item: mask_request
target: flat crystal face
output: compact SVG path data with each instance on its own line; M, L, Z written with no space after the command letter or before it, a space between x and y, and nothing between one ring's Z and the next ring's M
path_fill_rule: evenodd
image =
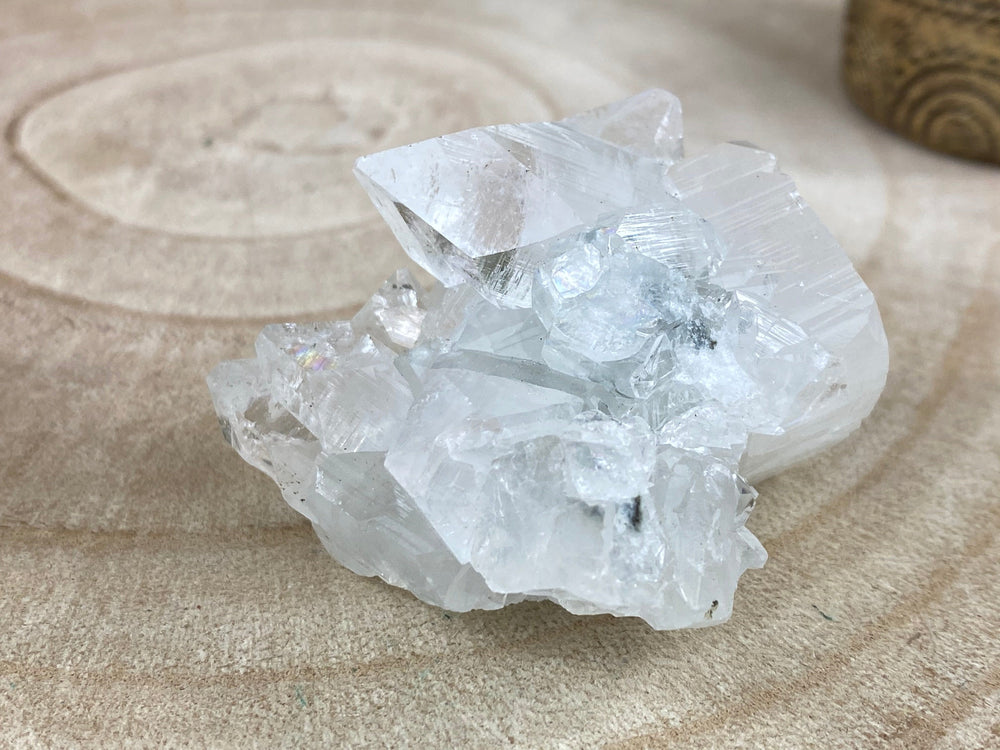
M355 170L411 258L440 279L426 290L405 269L394 273L350 322L267 326L258 338L256 359L222 363L208 379L225 436L247 461L276 479L288 504L310 519L329 552L351 570L407 588L423 600L454 610L498 607L527 598L549 598L574 612L640 616L657 629L710 625L728 619L740 574L763 563L767 554L745 525L757 495L750 484L830 445L850 433L871 410L886 380L887 346L875 302L844 253L765 151L726 143L694 158L682 159L680 104L670 93L656 90L555 123L494 126L470 130L362 158Z

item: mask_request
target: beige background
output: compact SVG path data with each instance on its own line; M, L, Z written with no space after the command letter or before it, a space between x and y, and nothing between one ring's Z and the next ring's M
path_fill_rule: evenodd
M743 3L436 2L314 3L5 0L0 24L0 328L0 745L374 745L426 747L1000 747L1000 241L1000 171L927 152L885 133L850 108L837 82L840 4L823 0L759 0ZM471 125L567 114L653 85L671 88L685 101L689 152L719 140L748 139L773 150L848 250L880 303L893 352L884 398L859 433L830 453L760 486L761 500L750 524L772 555L767 567L744 576L731 623L707 630L658 634L636 620L575 617L550 604L524 604L496 613L448 615L376 580L357 578L333 562L268 480L242 463L220 436L202 378L218 360L247 355L263 321L346 316L403 257L349 173L360 153Z

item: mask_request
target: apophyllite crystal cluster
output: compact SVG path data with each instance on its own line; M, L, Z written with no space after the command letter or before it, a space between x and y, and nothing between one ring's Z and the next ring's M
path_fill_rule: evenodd
M692 158L682 158L680 105L671 93L655 90L559 122L493 126L469 130L360 158L355 173L411 258L439 280L426 290L406 271L397 271L349 322L268 325L256 340L256 358L222 363L208 380L225 434L243 458L275 479L288 503L311 521L330 554L356 574L375 576L449 610L487 609L526 599L551 599L573 612L639 616L660 629L714 624L729 618L739 575L764 563L766 552L745 525L757 494L750 484L843 439L869 413L886 381L887 346L876 303L845 254L766 151L727 143Z

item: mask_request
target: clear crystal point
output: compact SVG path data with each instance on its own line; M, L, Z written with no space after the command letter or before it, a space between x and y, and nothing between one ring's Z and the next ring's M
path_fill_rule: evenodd
M737 581L746 569L763 565L767 554L745 524L758 495L750 484L842 439L870 412L885 383L888 349L875 301L844 253L766 151L728 143L691 158L682 158L680 104L671 93L655 90L554 123L491 126L458 133L360 158L355 172L407 252L441 282L426 290L405 270L392 275L350 322L267 326L258 338L256 359L221 363L208 380L226 438L247 461L276 480L287 502L311 521L330 554L359 575L374 575L447 609L495 608L528 598L549 598L574 612L640 616L657 629L711 625L729 618Z

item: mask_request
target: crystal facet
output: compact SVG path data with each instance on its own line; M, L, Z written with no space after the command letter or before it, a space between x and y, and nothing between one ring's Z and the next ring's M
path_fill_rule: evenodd
M758 493L749 485L842 439L870 412L884 385L888 364L887 345L875 301L844 253L766 151L727 143L694 158L682 159L680 105L674 95L656 90L558 122L494 126L466 131L360 158L355 172L409 255L440 281L426 290L407 271L397 271L350 322L267 326L258 337L255 359L221 363L208 380L226 438L248 462L275 478L287 502L311 521L331 554L356 573L376 576L450 610L494 608L525 599L550 598L573 612L640 616L658 629L706 625L727 620L740 574L763 563L767 554L745 524Z

